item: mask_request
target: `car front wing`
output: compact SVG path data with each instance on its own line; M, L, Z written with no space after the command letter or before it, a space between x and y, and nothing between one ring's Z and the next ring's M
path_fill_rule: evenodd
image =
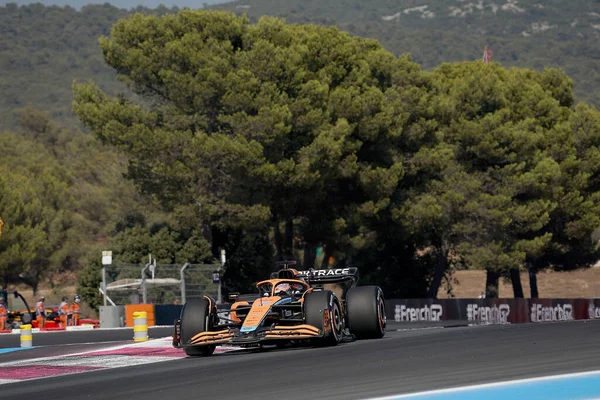
M189 343L182 343L180 335L180 320L176 320L175 325L173 339L173 347L178 348L212 345L235 345L242 346L259 344L265 342L271 342L281 340L301 340L324 337L325 332L311 325L306 324L283 326L278 326L264 327L252 332L240 332L240 328L233 328L229 327L219 330L201 332L193 336Z

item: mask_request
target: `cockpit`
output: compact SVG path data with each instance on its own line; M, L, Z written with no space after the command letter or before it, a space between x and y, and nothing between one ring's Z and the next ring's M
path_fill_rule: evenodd
M257 285L261 297L280 296L286 296L301 295L310 287L305 283L297 280L285 279L275 279L273 280L259 282Z

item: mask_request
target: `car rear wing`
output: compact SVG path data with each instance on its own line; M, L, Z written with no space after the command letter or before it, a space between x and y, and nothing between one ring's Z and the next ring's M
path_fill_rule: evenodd
M297 270L293 268L298 262L291 260L287 260L278 262L276 263L282 268L278 271L271 274L271 279L282 278L292 278L303 279L309 284L313 283L315 284L338 283L350 280L355 284L358 282L359 277L358 268L354 267L337 268L329 269L319 269Z
M299 271L295 271L298 278L304 278L309 284L330 283L338 283L350 280L356 283L359 278L358 268L354 267L348 267L344 268L324 269L312 269Z

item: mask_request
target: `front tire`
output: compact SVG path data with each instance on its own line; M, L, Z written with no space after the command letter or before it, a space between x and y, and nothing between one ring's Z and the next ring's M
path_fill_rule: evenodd
M343 318L340 304L333 292L326 290L322 291L312 292L306 295L304 299L304 304L305 320L306 324L311 325L325 332L324 338L316 338L311 340L313 345L322 346L335 346L342 340Z
M212 316L210 310L210 303L206 298L200 299L191 299L184 304L181 314L181 326L180 330L181 336L181 343L186 346L196 334L210 330L212 327ZM183 347L187 356L209 356L213 354L217 345L206 345L205 346Z
M363 286L352 288L347 292L347 303L348 326L351 333L358 339L372 339L381 338L385 336L387 322L385 310L385 304L383 292L378 286Z

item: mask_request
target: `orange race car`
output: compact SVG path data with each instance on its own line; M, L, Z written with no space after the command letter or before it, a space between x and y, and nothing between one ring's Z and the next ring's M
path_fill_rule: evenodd
M259 347L270 344L305 343L334 346L344 340L382 338L386 331L386 320L384 296L379 286L358 286L358 270L354 267L337 269L298 271L289 267L296 263L287 261L280 264L282 268L268 279L257 283L258 293L244 295L234 294L229 297L234 300L229 311L229 318L222 316L214 299L208 296L188 301L184 304L180 317L174 324L173 347L183 349L188 356L205 356L212 355L217 345L233 345L243 347Z

